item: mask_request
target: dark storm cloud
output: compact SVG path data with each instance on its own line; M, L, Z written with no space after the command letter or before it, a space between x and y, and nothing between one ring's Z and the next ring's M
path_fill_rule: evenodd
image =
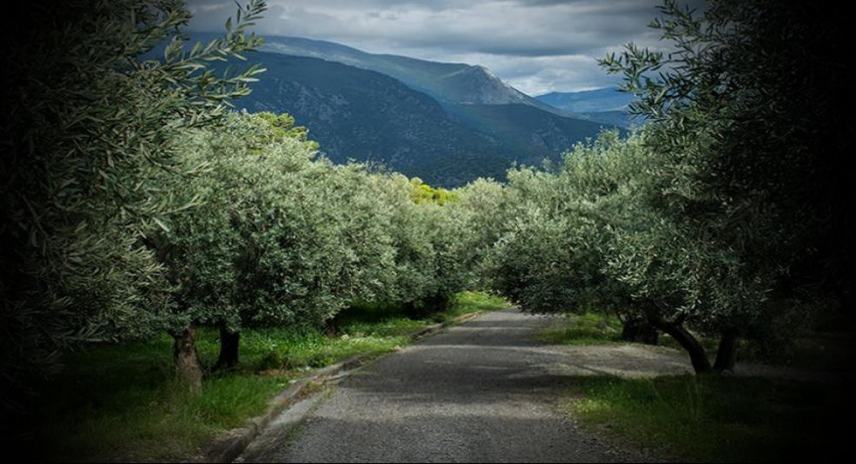
M460 61L484 65L525 92L535 94L547 91L601 87L615 82L614 78L605 75L595 62L598 58L630 41L649 46L657 45L656 37L646 26L657 13L658 0L450 0L427 1L397 0L269 0L269 12L256 29L261 34L295 36L334 41L372 52L399 54L441 61ZM190 0L189 4L195 15L192 27L199 30L220 30L226 17L234 13L235 4L228 0Z

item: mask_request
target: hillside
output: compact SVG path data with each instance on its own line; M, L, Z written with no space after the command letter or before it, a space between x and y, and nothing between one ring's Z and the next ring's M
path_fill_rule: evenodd
M424 92L442 102L461 104L526 104L543 110L562 114L557 109L525 94L508 85L483 66L457 63L445 63L422 60L403 56L379 54L373 54L335 43L302 38L267 36L263 50L297 56L313 57L342 63L364 69L376 71L392 77L417 90Z
M466 125L503 141L505 150L518 154L515 160L524 164L539 164L545 157L555 159L557 155L579 142L592 137L604 129L604 125L596 122L558 116L527 105L519 104L492 105L475 104L473 105L455 105L449 107L451 113Z
M301 125L308 127L312 138L320 143L323 152L335 162L342 163L350 159L380 163L411 176L418 176L431 183L448 186L459 185L480 176L497 177L503 174L511 160L500 156L502 149L496 139L469 128L449 117L441 105L429 96L416 91L385 75L319 59L267 53L255 54L268 70L261 82L254 86L252 94L238 101L238 105L250 111L286 112L293 115Z
M376 162L410 176L417 176L433 184L449 187L460 185L479 177L503 178L506 170L512 163L539 164L546 158L554 159L577 142L597 134L603 124L560 116L523 103L495 104L453 103L438 100L387 75L335 62L315 58L291 56L278 53L261 52L253 54L251 60L260 62L267 70L260 82L255 84L251 95L238 101L238 105L250 111L286 112L294 115L299 123L308 127L312 138L319 142L324 153L335 162L344 162L350 159ZM474 101L486 101L496 88L478 86L475 79L470 89ZM454 79L462 83L470 70L481 67L462 67Z

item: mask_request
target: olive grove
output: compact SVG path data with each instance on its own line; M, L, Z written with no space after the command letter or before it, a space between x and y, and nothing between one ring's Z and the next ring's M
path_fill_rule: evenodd
M3 213L0 297L0 344L4 409L23 410L30 383L55 371L63 353L91 343L111 343L166 332L172 335L177 376L196 392L209 369L229 369L239 364L241 329L256 327L329 327L341 311L364 304L394 305L419 316L446 308L456 292L475 287L490 288L532 312L600 311L620 316L630 339L656 342L658 333L668 334L686 350L697 373L732 370L741 338L780 343L830 299L843 306L851 299L852 227L847 192L853 174L842 168L847 123L827 118L839 104L823 95L805 95L783 76L786 69L804 84L819 79L844 93L844 86L822 62L807 67L800 61L823 33L811 7L776 9L772 2L716 1L700 15L667 0L654 26L674 49L670 54L631 46L602 60L606 70L624 77L624 90L639 97L631 108L647 122L631 135L610 131L567 152L562 162L540 168L514 167L504 183L482 179L452 191L432 188L421 181L356 163L336 165L323 157L305 129L289 115L231 111L230 100L246 95L264 70L249 64L237 72L211 63L247 63L262 40L247 31L266 9L260 0L241 6L220 40L188 47L181 33L191 15L180 0L123 0L107 2L72 1L57 9L37 8L17 25L27 44L2 57L14 84L2 130L11 152L2 158ZM220 328L220 356L215 366L203 366L195 350L195 331L200 325ZM792 25L802 42L768 32ZM716 338L718 347L712 362L700 337ZM34 17L51 27L37 29Z
M852 100L852 91L837 72L833 50L842 45L843 28L819 6L719 0L700 13L673 1L665 1L651 27L660 33L664 52L628 45L623 52L606 56L601 63L607 71L624 77L623 89L637 97L630 110L644 118L645 125L624 142L614 133L575 148L556 169L511 171L504 196L504 230L485 262L485 272L500 291L532 311L611 311L622 315L626 324L645 324L674 338L689 354L696 372L732 370L741 338L781 347L799 329L807 327L819 308L850 311L852 279L852 171L844 166L851 143L843 102ZM715 336L719 341L714 363L710 361L698 335Z

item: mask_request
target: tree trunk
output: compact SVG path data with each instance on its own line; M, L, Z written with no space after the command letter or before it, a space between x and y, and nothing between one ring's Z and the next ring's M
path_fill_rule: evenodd
M688 353L692 364L696 374L711 373L711 367L710 362L703 347L693 335L685 328L681 324L664 322L659 322L651 321L653 325L674 338Z
M335 317L325 320L324 324L324 328L325 334L331 337L334 337L338 335L338 322Z
M727 332L722 334L713 368L714 371L720 373L726 371L733 371L736 360L738 342L738 338L736 334L732 332Z
M176 372L178 379L188 385L191 391L195 393L201 391L203 372L202 368L195 345L195 332L194 327L190 326L174 336L174 357Z
M652 345L658 345L659 337L659 331L644 318L631 318L624 322L621 338L625 341L642 343Z
M425 318L429 316L446 310L450 308L452 301L450 295L436 294L408 304L407 307L407 313L409 317L417 319Z
M215 369L227 369L232 368L238 365L239 361L240 331L230 331L225 324L220 324L219 330L220 332L220 349L217 364L216 362Z

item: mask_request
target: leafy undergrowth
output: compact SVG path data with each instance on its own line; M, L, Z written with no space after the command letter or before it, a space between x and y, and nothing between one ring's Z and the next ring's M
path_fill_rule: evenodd
M242 331L239 369L213 374L204 381L202 394L193 396L174 382L171 339L165 335L147 341L94 348L65 358L66 370L42 391L41 422L32 441L39 444L36 453L49 460L114 461L184 460L198 452L199 448L219 433L242 425L248 418L261 414L274 395L311 369L330 365L356 355L382 355L410 342L410 334L438 320L445 320L476 311L502 309L508 306L504 300L478 292L466 292L459 295L451 309L424 319L408 319L401 310L355 310L339 323L339 336L331 337L318 330L258 329ZM219 340L216 329L200 329L197 340L198 350L205 365L213 365L216 360Z
M617 343L621 342L622 322L615 316L589 312L582 314L567 314L560 322L541 333L539 337L541 341L550 344L573 345L595 345Z
M641 380L606 378L579 378L567 407L573 415L592 428L613 436L630 445L652 451L655 456L670 456L681 460L729 462L794 460L803 458L816 460L835 456L849 441L844 435L847 429L840 426L840 418L851 418L854 409L843 385L820 384L752 378L701 376L680 376Z

